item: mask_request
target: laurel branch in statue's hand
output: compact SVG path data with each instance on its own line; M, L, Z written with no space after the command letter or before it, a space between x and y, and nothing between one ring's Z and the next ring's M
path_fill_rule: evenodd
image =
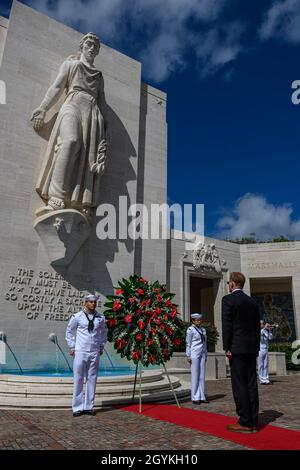
M97 157L96 162L92 165L91 170L92 173L98 173L96 174L101 175L103 174L105 170L106 154L107 147L107 143L105 139L102 139L98 146Z

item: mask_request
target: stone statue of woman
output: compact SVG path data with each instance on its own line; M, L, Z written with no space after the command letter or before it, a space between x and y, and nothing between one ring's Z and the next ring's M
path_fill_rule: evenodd
M38 109L34 111L31 118L34 128L37 132L43 126L46 113L57 101L64 91L66 96L56 120L49 139L45 160L39 178L36 190L46 204L45 210L50 211L68 208L74 208L86 214L90 213L90 208L98 204L99 180L105 169L107 143L105 136L104 109L106 105L104 95L102 73L94 66L94 59L98 55L100 47L100 41L94 33L87 33L80 42L80 53L76 56L71 56L64 61L54 82L48 90Z

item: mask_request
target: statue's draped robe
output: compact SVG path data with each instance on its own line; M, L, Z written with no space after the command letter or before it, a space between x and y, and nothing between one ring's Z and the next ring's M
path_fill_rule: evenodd
M55 196L59 193L64 193L64 199L67 204L77 208L96 206L99 202L99 197L100 175L91 172L92 165L96 162L98 146L101 140L105 138L104 122L102 114L99 108L99 97L103 87L103 79L100 71L89 67L79 60L75 59L67 59L62 66L67 70L67 96L59 112L48 143L45 160L38 182L36 190L46 202L50 196ZM74 155L70 155L70 166L65 173L63 187L53 176L55 166L59 161L60 129L62 121L70 113L76 120L76 127L78 135L78 140L81 144L78 152Z

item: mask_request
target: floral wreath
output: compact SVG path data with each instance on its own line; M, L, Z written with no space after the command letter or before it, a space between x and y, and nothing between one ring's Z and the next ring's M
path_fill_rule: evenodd
M137 275L133 275L118 282L115 294L107 296L108 301L104 304L107 309L104 313L107 320L108 330L108 340L113 343L116 350L121 356L137 364L140 360L143 366L164 364L172 356L174 348L179 346L183 341L179 334L182 327L182 322L178 316L177 306L171 302L175 294L166 292L166 286L156 281L152 283Z

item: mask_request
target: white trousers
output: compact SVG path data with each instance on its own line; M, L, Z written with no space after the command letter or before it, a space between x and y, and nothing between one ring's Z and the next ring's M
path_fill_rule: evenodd
M207 355L203 354L199 357L191 357L192 361L191 368L191 397L192 401L204 400L206 399L205 394L205 374L206 360L206 356Z
M268 349L263 349L259 351L258 363L259 379L260 383L269 383L269 354Z
M82 352L76 351L73 364L73 373L74 379L72 408L73 412L93 409L99 362L100 356L99 352ZM85 395L83 391L84 378L86 380L85 389Z

